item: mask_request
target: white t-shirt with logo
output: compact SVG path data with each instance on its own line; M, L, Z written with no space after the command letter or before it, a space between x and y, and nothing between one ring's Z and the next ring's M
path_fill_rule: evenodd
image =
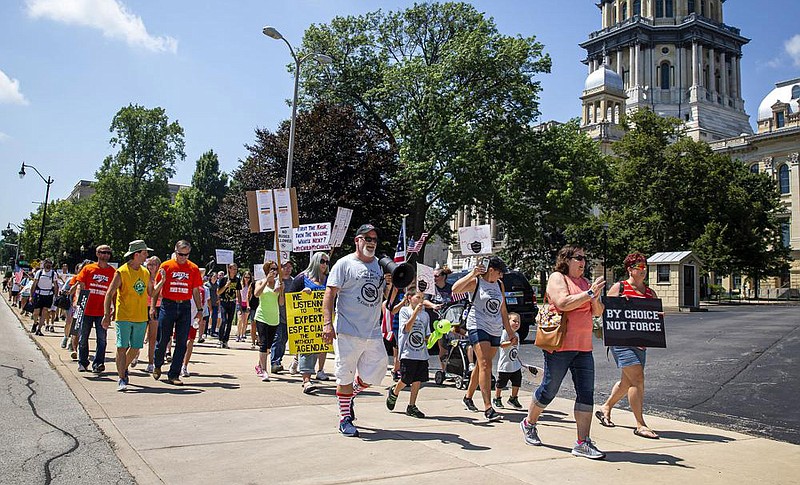
M399 311L399 322L400 328L398 344L399 354L399 359L422 360L428 360L427 338L430 333L429 316L425 310L421 310L418 314L409 332L405 332L405 327L413 313L413 309L410 305L406 305Z
M376 257L369 263L362 262L355 254L350 254L336 262L331 270L327 280L327 286L339 288L335 312L335 329L337 333L368 339L382 339L380 323L384 281L383 273Z
M502 372L511 373L521 369L522 365L519 359L519 339L516 344L505 348L500 347L499 354L499 358L497 368L498 372ZM511 339L505 329L502 331L501 342L510 341ZM519 335L515 332L517 336Z
M466 326L468 330L482 330L494 337L501 336L503 329L501 310L501 306L503 299L501 288L499 282L491 283L487 282L481 278L477 278L476 289L477 293L466 319Z

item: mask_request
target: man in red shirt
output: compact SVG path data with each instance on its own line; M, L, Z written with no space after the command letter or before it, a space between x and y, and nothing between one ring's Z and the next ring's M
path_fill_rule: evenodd
M113 253L111 247L107 245L101 245L96 248L97 263L85 264L75 278L78 293L83 290L89 290L89 296L80 322L75 323L79 325L78 366L78 372L86 372L89 365L89 349L88 340L93 327L96 333L96 351L92 366L94 374L101 374L105 369L105 360L106 340L108 324L103 325L104 301L108 288L115 273L115 269L108 264Z
M179 377L186 350L187 341L192 318L190 299L194 299L200 319L202 316L202 307L199 287L203 284L198 266L188 259L191 249L190 242L183 240L176 242L174 258L162 263L156 277L155 293L160 292L162 297L158 321L158 337L155 349L153 378L159 380L167 346L174 331L175 337L172 361L169 369L167 382L177 386L183 384ZM155 309L151 309L151 319L156 318Z

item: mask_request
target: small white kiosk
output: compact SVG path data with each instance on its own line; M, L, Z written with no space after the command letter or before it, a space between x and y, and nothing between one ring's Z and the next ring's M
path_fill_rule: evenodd
M700 270L703 263L690 251L680 251L676 252L663 252L655 253L647 259L648 269L648 285L656 291L662 302L664 308L678 308L695 309L699 308L700 290Z

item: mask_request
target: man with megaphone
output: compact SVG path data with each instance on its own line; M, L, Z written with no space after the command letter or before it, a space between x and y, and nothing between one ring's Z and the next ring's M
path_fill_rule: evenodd
M353 424L352 400L356 395L371 385L380 383L386 371L386 352L383 344L380 324L384 282L382 269L375 255L378 239L377 229L369 223L358 227L354 241L356 246L355 252L337 261L330 271L323 301L323 340L328 343L333 342L335 353L335 372L340 413L339 430L344 436L357 437L359 432Z

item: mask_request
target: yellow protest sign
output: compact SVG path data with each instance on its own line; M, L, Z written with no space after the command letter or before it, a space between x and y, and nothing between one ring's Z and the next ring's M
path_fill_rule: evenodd
M324 291L314 291L310 293L299 292L286 294L286 309L289 350L291 354L303 354L327 352L333 352L333 344L327 344L322 341L323 319L323 303Z

